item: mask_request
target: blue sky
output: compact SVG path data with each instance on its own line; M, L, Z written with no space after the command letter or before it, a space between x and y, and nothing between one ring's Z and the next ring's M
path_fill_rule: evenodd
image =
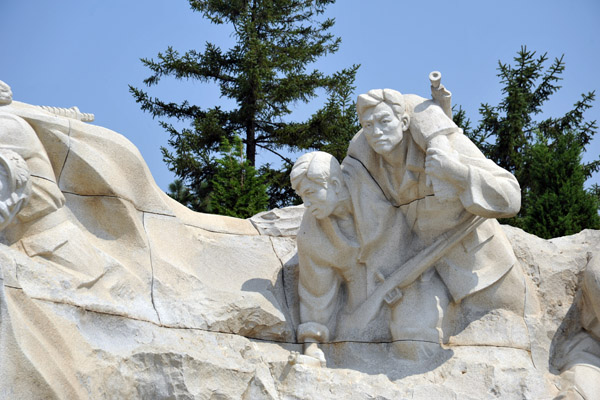
M429 96L428 74L433 70L441 70L444 83L453 94L453 103L461 105L473 121L478 121L478 108L481 103L497 104L501 97L496 68L499 60L509 63L523 44L539 53L547 52L551 60L564 54L566 66L561 89L544 108L546 116L560 116L576 102L585 91L597 90L600 99L600 79L597 71L600 64L600 0L574 0L569 3L553 0L455 1L339 0L326 13L337 20L332 32L343 39L340 51L317 62L314 67L330 73L356 63L362 65L357 76L357 94L376 88L389 87L403 92ZM191 49L203 49L207 40L225 48L233 43L229 26L213 26L199 14L191 12L187 0L0 0L0 36L2 40L0 78L11 86L16 100L33 104L67 107L78 106L81 111L97 115L94 123L122 133L139 148L160 187L165 190L174 177L161 160L160 145L166 145L168 136L151 116L141 111L128 92L128 83L141 88L148 73L138 59L142 57L151 58L170 45L181 52ZM221 104L226 108L233 103L221 98L215 85L165 79L149 93L170 101L189 101L204 106ZM324 102L323 95L307 104L297 104L291 119L304 120ZM583 159L591 160L600 154L599 133ZM593 109L587 112L586 120L600 120L600 104L596 101ZM257 163L275 161L266 154L258 154ZM587 184L600 182L600 174L596 174Z

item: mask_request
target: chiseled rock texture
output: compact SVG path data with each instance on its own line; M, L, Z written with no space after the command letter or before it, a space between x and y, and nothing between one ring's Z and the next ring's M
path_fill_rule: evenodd
M585 231L573 236L546 241L509 226L504 228L525 271L533 283L534 295L542 305L542 313L528 316L528 325L537 327L528 346L498 346L456 341L438 356L419 362L394 357L393 343L338 342L323 345L328 368L313 367L296 361L302 345L296 343L297 309L297 258L294 237L304 211L303 206L267 211L247 220L195 213L174 202L157 187L136 148L118 133L14 102L0 111L16 115L35 128L55 175L43 181L57 186L65 198L60 224L47 231L34 232L15 243L5 238L0 243L0 399L435 399L551 399L560 391L564 344L581 330L577 308L580 277L592 252L600 247L600 231ZM495 334L483 322L476 328L487 335Z
M198 247L205 250L197 274L160 276L155 264L148 290L154 298L155 314L149 317L139 304L98 304L64 280L51 274L47 267L6 246L2 246L2 285L0 293L0 398L7 399L122 399L126 398L161 399L463 399L546 399L555 396L560 386L552 353L564 336L564 331L577 329L577 318L572 306L577 293L578 276L587 263L587 252L600 246L600 231L586 231L573 236L546 241L510 227L504 227L526 271L533 279L545 311L538 321L541 331L538 343L532 344L541 354L537 363L530 351L492 346L450 346L446 354L425 364L400 360L394 357L390 343L337 343L324 346L329 368L321 369L290 362L294 351L302 351L293 336L294 317L293 286L296 261L292 231L286 226L284 236L250 233L215 233L199 228L193 228ZM275 232L278 218L299 221L302 208L274 210L250 220L262 232ZM262 293L264 302L253 301L251 294ZM271 226L261 225L269 217ZM210 274L210 287L205 279Z

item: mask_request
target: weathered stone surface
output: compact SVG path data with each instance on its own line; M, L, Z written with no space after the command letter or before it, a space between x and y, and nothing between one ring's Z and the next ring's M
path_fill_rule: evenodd
M239 330L247 321L241 315L236 328L226 322L212 327L189 317L191 310L177 311L184 317L168 319L176 314L177 302L187 302L216 315L232 298L214 295L197 277L198 284L172 285L173 293L163 293L155 287L155 302L159 303L158 297L171 298L170 302L158 307L163 322L121 309L94 309L94 305L75 293L68 297L67 281L58 277L53 281L41 273L44 267L17 251L5 247L1 250L3 294L0 299L2 340L0 392L6 399L57 398L157 398L281 399L285 398L318 399L354 398L409 399L452 398L477 399L548 399L554 396L561 384L557 369L549 365L561 362L549 353L577 293L577 272L585 267L588 258L580 256L600 246L600 231L588 231L566 238L548 241L533 237L515 228L503 227L528 273L541 277L534 289L538 297L551 304L538 319L544 331L539 344L551 357L539 365L535 364L529 351L517 348L486 346L449 345L442 357L424 364L394 357L391 343L338 343L324 346L329 368L324 369L289 363L290 351L300 352L302 347L293 340L259 341L246 337ZM266 247L266 257L275 257L275 250L270 249ZM256 315L267 320L268 309ZM244 291L234 284L230 292ZM190 280L191 275L184 275L184 280ZM212 267L221 265L216 259Z
M295 236L305 209L304 205L299 205L280 209L276 209L260 213L254 216L249 219L256 228L261 234L277 237L286 237Z
M467 321L458 334L447 337L442 353L412 360L397 354L399 342L391 340L370 342L339 340L321 344L328 362L325 369L302 361L302 345L298 343L298 259L295 239L304 207L270 211L246 220L194 213L171 200L156 186L137 150L115 132L32 106L6 100L0 110L10 124L0 124L0 147L7 142L39 176L32 186L33 200L23 208L26 218L4 230L0 239L0 399L447 399L545 399L582 389L593 390L598 365L593 357L600 355L593 310L583 300L581 280L589 283L586 296L594 296L595 252L600 246L600 230L547 241L506 226L501 228L509 239L527 281L523 315L513 321L512 316L493 311ZM88 177L77 175L80 168ZM427 355L427 345L419 348Z
M71 328L63 327L48 304L74 307L86 316L110 315L121 320L144 322L164 330L220 332L280 342L294 342L294 330L285 303L280 260L275 253L270 238L259 234L250 221L195 213L186 209L168 197L157 187L139 153L129 141L112 131L51 113L46 110L16 102L1 108L0 142L24 157L37 183L33 184L32 198L22 211L26 222L16 221L2 232L1 260L3 291L1 320L2 328L1 398L98 398L102 396L79 381L92 379L91 370L79 369L95 363L84 350L87 337L79 338L82 321L73 320ZM45 339L49 321L57 333L55 342ZM152 337L153 333L134 331L133 336ZM106 394L105 398L125 398L118 392ZM16 382L28 374L33 378L27 383ZM107 376L98 375L98 388ZM117 365L123 361L116 356Z

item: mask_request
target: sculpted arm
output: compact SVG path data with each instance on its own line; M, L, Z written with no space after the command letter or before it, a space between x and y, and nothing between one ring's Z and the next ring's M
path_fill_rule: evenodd
M330 324L337 305L338 296L341 280L339 276L334 269L323 266L319 266L305 251L299 251L299 303L300 319L301 323L298 329L298 341L309 341L324 342L330 340Z
M500 218L513 216L520 210L520 188L517 180L513 175L486 158L481 152L466 136L458 132L448 136L442 134L429 140L425 166L425 171L429 175L453 185L465 209L473 214L489 218Z

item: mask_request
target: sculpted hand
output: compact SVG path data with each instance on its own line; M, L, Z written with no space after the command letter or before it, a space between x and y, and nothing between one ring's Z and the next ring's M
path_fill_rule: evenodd
M305 351L305 355L312 357L318 360L321 366L324 367L326 366L326 361L325 356L322 350L318 347L317 343L311 343L306 347Z
M449 153L439 148L432 147L427 150L425 164L425 170L426 174L437 178L444 181L448 181L463 188L466 184L468 176L468 167L461 163L457 154Z

